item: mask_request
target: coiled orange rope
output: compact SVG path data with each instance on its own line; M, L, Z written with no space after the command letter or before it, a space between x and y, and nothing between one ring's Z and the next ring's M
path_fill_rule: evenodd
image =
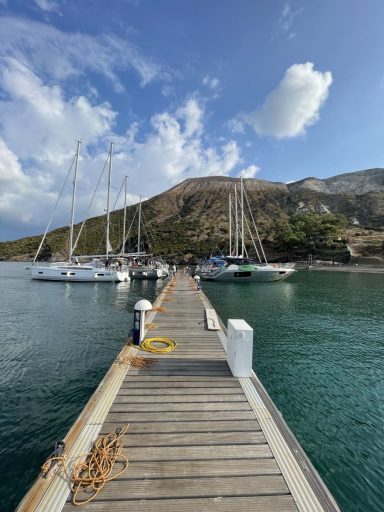
M72 503L75 505L84 505L94 499L104 486L106 482L113 480L124 472L128 466L128 460L126 456L122 454L123 443L122 438L128 428L128 424L115 432L99 438L94 444L86 459L75 464L70 477L67 467L67 459L65 455L48 459L42 467L42 472L46 474L51 467L53 462L58 462L62 464L66 476L71 481L72 497ZM118 458L124 465L123 469L111 476L114 464ZM78 498L79 492L91 493L90 497L82 500ZM79 456L83 459L84 455Z

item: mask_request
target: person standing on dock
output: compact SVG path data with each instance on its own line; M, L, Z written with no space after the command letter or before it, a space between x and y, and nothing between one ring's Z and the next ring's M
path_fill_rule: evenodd
M196 289L199 290L201 289L200 284L200 276L196 274L195 273L194 280L196 285Z
M177 269L175 263L172 268L172 271L173 277L177 277L176 276Z

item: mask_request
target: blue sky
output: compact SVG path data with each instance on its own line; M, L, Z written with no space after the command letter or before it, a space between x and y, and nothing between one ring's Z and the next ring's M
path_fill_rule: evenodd
M0 0L0 241L43 232L74 154L76 139L82 140L76 219L82 221L104 164L110 140L114 141L112 192L116 195L125 175L129 175L129 203L160 193L187 178L212 175L253 177L270 181L289 182L312 176L324 178L347 172L384 166L384 131L383 127L384 93L384 2L379 0L170 0ZM68 186L52 227L68 224L71 191ZM91 215L103 214L106 202L105 186L99 189L90 211Z

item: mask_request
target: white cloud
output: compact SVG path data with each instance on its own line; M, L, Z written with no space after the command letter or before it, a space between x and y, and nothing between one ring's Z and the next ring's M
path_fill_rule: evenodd
M22 159L46 160L57 162L66 157L71 149L73 139L85 137L90 144L111 131L116 114L106 102L94 106L83 96L73 97L66 101L60 87L56 85L50 86L44 84L38 77L22 64L14 59L8 59L4 64L0 79L0 88L6 96L7 101L0 101L0 126L1 134L6 141L8 146ZM20 129L26 136L20 141Z
M177 117L184 121L185 125L185 134L188 138L193 135L200 135L203 127L202 122L203 115L204 113L197 100L193 98L187 100L184 106L178 109L176 113Z
M141 194L152 195L187 178L208 175L228 175L241 161L239 148L234 141L226 141L218 147L205 146L203 142L203 119L204 111L196 99L190 99L173 114L168 111L152 116L152 131L142 143L131 139L129 151L125 155L126 165L133 177L131 181L135 189ZM144 183L141 178L144 174L146 178Z
M280 28L283 33L288 33L291 29L295 18L300 15L304 8L301 8L296 11L292 11L292 10L288 1L287 0L284 4L282 13L280 18L279 23ZM294 38L296 34L292 33L288 34L288 39Z
M279 139L294 137L305 133L306 128L316 123L319 118L319 110L327 98L332 80L332 74L328 71L323 73L315 70L313 63L308 62L304 64L293 64L286 72L278 87L271 92L266 99L261 109L244 116L244 120L252 126L259 135L270 135Z
M146 134L140 133L140 125L136 122L131 124L124 137L111 133L115 114L107 105L92 105L84 98L75 98L65 101L59 88L45 85L23 67L10 68L9 86L8 95L12 92L10 86L14 87L14 94L8 103L0 103L1 130L5 133L12 147L3 151L3 166L1 186L1 216L4 220L12 218L15 233L29 225L37 232L43 231L74 153L74 140L79 132L76 128L82 127L85 134L80 155L76 221L84 217L97 180L106 158L107 137L115 140L112 181L115 188L119 188L124 176L129 175L129 190L131 201L140 196L148 197L161 192L187 178L209 175L229 175L241 162L240 151L235 141L227 140L214 147L204 143L204 110L196 98L190 98L174 111L158 113L151 117L151 130ZM105 175L89 215L102 215L106 202L106 178ZM71 192L68 184L59 213L55 219L55 226L67 225ZM104 152L102 156L94 143L99 145L102 139ZM20 122L24 127L24 137L20 141ZM19 123L12 124L11 112ZM18 85L24 83L26 92ZM122 208L122 199L117 206ZM18 207L19 203L27 207Z
M202 83L209 88L213 90L219 89L220 83L219 79L213 77L205 76Z
M48 12L55 12L59 13L60 11L58 2L57 2L53 0L34 0L36 5L42 10Z
M244 133L244 124L238 119L231 119L228 123L229 128L232 132L236 134L240 134Z
M55 196L48 191L52 181L50 175L40 172L33 177L24 173L17 157L6 145L3 139L0 138L0 217L3 225L9 228L22 225L33 227L40 224L41 204L47 205L53 202Z
M252 165L242 170L237 174L237 177L248 178L255 178L256 175L260 169L261 168L255 165Z
M100 74L111 80L116 91L122 91L124 87L119 75L132 68L139 75L142 87L155 80L170 80L171 72L143 55L136 47L125 40L113 35L100 34L94 37L78 33L66 33L46 24L9 17L1 17L0 22L0 64L2 59L12 57L42 77L62 81L75 76L80 76L88 71Z
M48 85L23 64L13 58L3 59L4 65L0 73L0 88L3 98L0 102L0 135L1 139L0 164L1 168L0 187L0 211L2 236L10 238L17 236L18 232L30 233L43 231L49 215L74 153L74 139L81 138L85 141L82 150L83 173L79 176L79 212L84 211L94 187L95 175L101 167L97 157L88 156L87 149L101 140L104 140L111 134L116 114L107 103L91 104L89 100L81 95L66 99L62 89L57 85ZM55 226L67 224L70 198L69 186L62 203L61 213L57 216ZM100 214L102 210L96 210L98 202L92 212Z
M62 32L48 25L11 18L0 18L0 238L15 238L29 234L43 232L74 154L76 138L83 141L80 154L77 204L75 220L80 221L84 217L97 180L105 162L109 139L115 141L112 183L118 189L124 176L129 174L129 198L134 201L139 196L150 197L187 178L208 175L229 175L243 162L236 141L224 139L209 145L206 141L204 131L205 112L202 99L193 95L172 109L156 113L152 116L149 130L143 132L146 126L145 119L130 123L124 136L115 133L117 113L108 102L104 101L89 77L80 92L76 89L78 81L71 80L89 72L102 74L112 81L116 90L122 90L121 72L131 68L137 71L142 86L154 80L169 80L169 72L143 56L138 49L113 36L93 37ZM68 224L71 195L69 182L52 228ZM104 177L90 213L95 216L104 213L106 201L106 181ZM209 88L214 89L219 86L218 80L210 79ZM39 1L46 9L54 3Z
M174 96L175 92L175 88L172 86L168 84L164 84L161 89L161 91L162 95L166 98L170 98L170 97Z

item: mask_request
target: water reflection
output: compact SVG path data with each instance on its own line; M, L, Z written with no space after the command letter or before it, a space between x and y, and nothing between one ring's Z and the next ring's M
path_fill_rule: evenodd
M25 273L24 264L0 263L0 290L7 290L0 294L0 310L2 314L0 325L0 475L0 510L6 512L13 510L38 473L41 462L51 452L55 439L64 436L126 341L128 332L132 325L133 307L139 299L144 298L153 303L166 281L141 281L122 283L81 283L47 282L31 280L29 273ZM23 447L23 457L14 457L16 447Z
M123 308L126 306L128 293L130 292L131 283L132 282L129 281L125 282L119 282L116 286L114 304L119 308Z
M381 335L384 331L383 302L384 276L341 272L302 272L295 273L287 282L248 286L244 283L235 284L204 283L204 290L225 323L228 318L243 318L254 328L254 368L287 422L335 497L342 509L355 512L383 511L384 493L382 479L384 472L384 438L382 426L384 419L384 346Z

